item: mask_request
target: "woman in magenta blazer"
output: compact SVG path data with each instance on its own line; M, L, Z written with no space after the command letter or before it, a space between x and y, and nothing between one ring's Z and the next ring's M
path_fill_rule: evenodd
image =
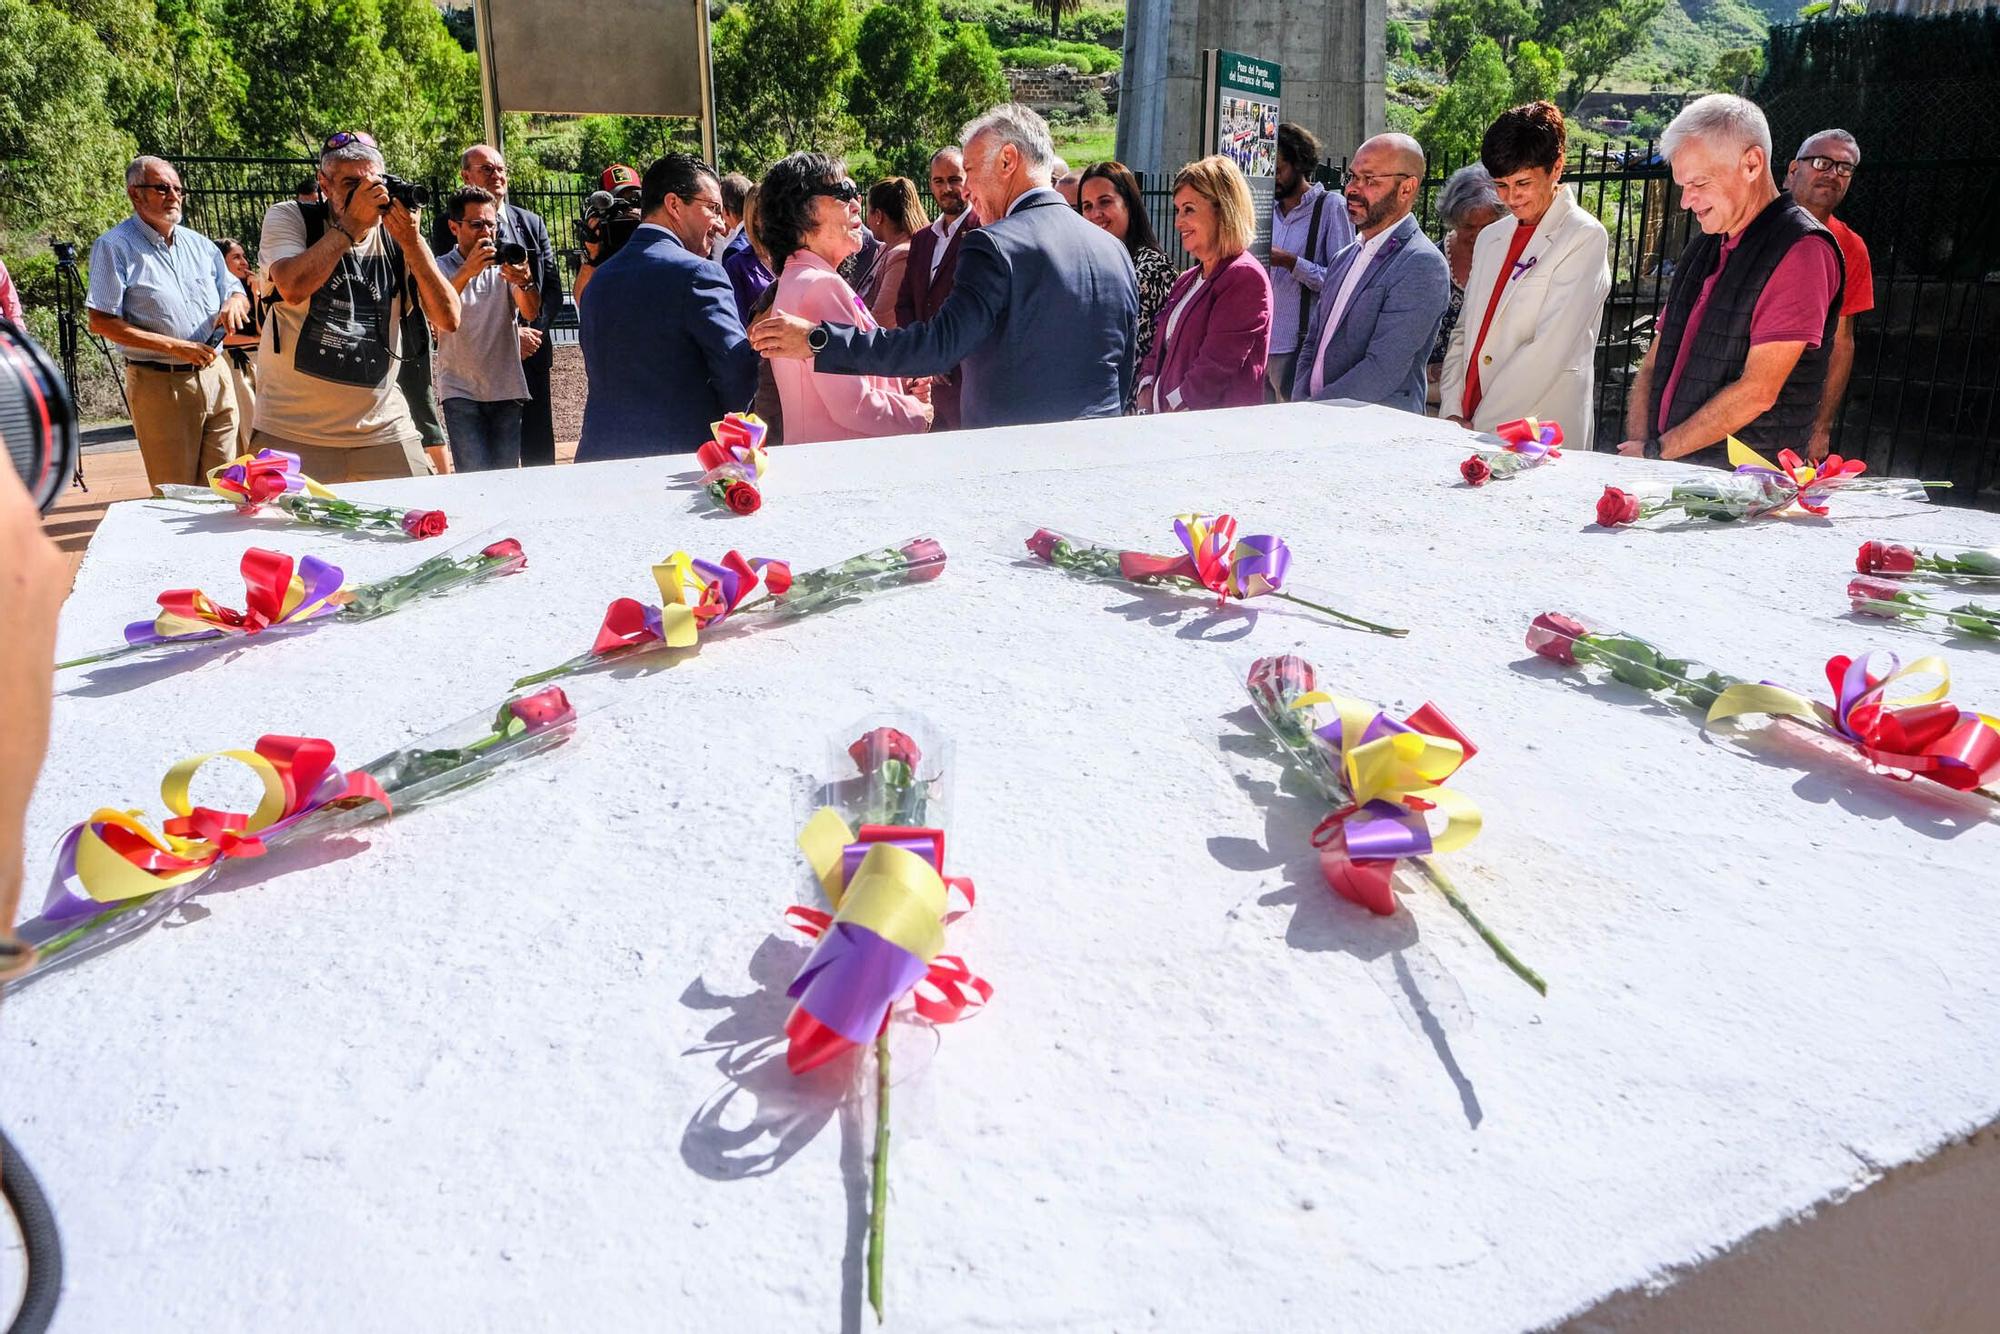
M1248 248L1255 234L1255 210L1246 182L1232 159L1217 155L1184 167L1176 180L1173 201L1174 223L1184 248L1198 263L1180 276L1157 315L1153 343L1138 370L1138 411L1143 413L1254 405L1264 401L1263 379L1268 358L1272 298L1268 276Z
M836 270L839 264L860 249L862 224L860 194L836 160L817 153L795 153L772 167L759 188L756 219L760 237L779 273L773 310L809 320L876 329L874 317ZM811 360L774 359L769 362L781 402L786 445L926 432L931 422L930 405L895 378L817 373Z

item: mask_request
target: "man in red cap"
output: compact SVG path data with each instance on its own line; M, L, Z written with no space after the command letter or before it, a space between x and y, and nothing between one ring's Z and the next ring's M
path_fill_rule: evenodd
M635 201L639 198L642 182L640 174L630 165L615 163L605 169L600 178L600 189L617 196L621 195Z
M600 175L600 192L637 207L641 196L642 179L639 173L628 164L614 163L605 169ZM597 244L585 242L582 262L572 284L571 299L580 313L583 292L594 276L601 254ZM586 200L586 214L590 213L591 204Z

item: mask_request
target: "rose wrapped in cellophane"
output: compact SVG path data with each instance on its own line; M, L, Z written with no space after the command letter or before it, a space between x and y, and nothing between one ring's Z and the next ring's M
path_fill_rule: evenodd
M1147 587L1160 587L1214 593L1222 604L1266 595L1324 614L1353 627L1400 638L1410 632L1364 620L1286 589L1293 554L1283 539L1268 535L1237 537L1237 521L1230 515L1183 514L1175 519L1174 530L1185 551L1181 556L1165 556L1116 548L1071 537L1049 528L1037 528L1025 543L1029 552L1038 559L1074 575Z
M868 551L831 566L795 574L784 561L748 560L732 550L719 565L694 559L679 551L652 569L663 600L658 608L626 597L610 604L591 650L556 666L524 677L514 684L518 688L670 649L693 648L705 633L735 615L750 623L765 619L791 619L848 604L871 592L933 580L944 571L947 559L943 546L934 538L920 535L897 546Z
M365 504L347 500L303 473L297 454L265 448L208 471L208 488L166 483L156 489L163 498L194 504L226 504L245 514L255 514L269 506L302 523L356 532L389 534L418 539L440 536L449 526L443 511Z
M1540 656L1567 665L1600 665L1618 680L1642 690L1680 700L1701 711L1705 727L1759 714L1804 725L1814 736L1830 738L1858 752L1871 767L1899 779L1921 777L1950 788L2000 800L1984 786L2000 776L2000 720L1949 703L1950 672L1941 658L1925 656L1905 667L1894 653L1874 652L1855 658L1843 655L1829 659L1825 670L1836 697L1833 705L1821 704L1771 682L1752 682L1718 673L1689 660L1669 657L1638 637L1595 629L1574 617L1551 611L1533 619L1526 645ZM1939 678L1936 687L1892 700L1887 691L1896 683L1924 675Z
M1929 623L1941 621L1969 636L1984 639L2000 639L2000 608L1970 601L1947 607L1937 603L1936 595L1910 588L1888 579L1870 576L1859 576L1850 581L1848 588L1852 609L1857 613L1899 621Z
M57 663L58 670L175 652L187 648L242 640L274 631L304 629L331 621L359 622L394 612L418 599L456 590L487 578L515 573L527 566L519 542L510 538L478 545L483 538L428 559L409 570L366 585L348 586L342 569L311 555L296 561L282 553L256 548L247 549L239 566L246 587L242 610L220 604L198 589L164 590L157 598L161 610L151 619L128 624L124 644Z
M1533 418L1524 418L1498 425L1491 434L1502 442L1503 449L1495 451L1475 451L1461 466L1461 474L1468 484L1478 488L1494 478L1505 480L1524 470L1558 460L1564 437L1559 423Z
M950 773L947 749L931 728L904 722L909 731L883 725L863 730L844 746L850 775L827 783L816 793L817 808L797 839L831 910L793 906L786 919L817 942L787 992L797 1002L786 1023L788 1069L798 1075L872 1043L875 1057L876 1121L867 1266L869 1300L882 1319L889 1134L890 1020L898 1012L934 1025L953 1023L985 1005L993 989L957 956L943 953L947 926L962 919L976 898L971 880L945 874L944 795ZM950 911L951 892L962 897L963 910Z
M757 484L768 468L768 453L763 444L768 428L756 414L729 414L712 425L712 439L697 450L696 459L704 471L701 481L703 491L717 506L738 514L752 514L761 508L761 492Z
M1597 502L1596 523L1608 527L1627 525L1677 509L1692 517L1728 521L1782 514L1793 509L1819 517L1828 514L1827 498L1837 490L1865 491L1920 498L1927 488L1949 487L1951 483L1888 478L1862 478L1866 463L1831 455L1818 465L1807 463L1791 450L1782 450L1776 464L1729 436L1728 453L1735 472L1708 475L1674 484L1664 497L1656 493L1634 494L1609 486Z
M1989 582L2000 580L2000 549L1936 549L1929 551L1878 539L1862 543L1857 555L1856 570L1863 574L1894 578L1922 575L1939 582Z
M37 952L26 978L69 964L144 930L202 888L231 862L265 854L269 849L391 814L399 815L484 778L501 766L563 743L571 733L578 712L559 687L506 700L348 772L336 767L334 745L322 739L270 735L259 739L253 750L226 750L193 757L172 766L162 783L162 799L173 815L155 830L137 812L102 808L64 835L42 911L19 927L19 935ZM217 758L247 766L263 786L261 799L251 812L222 811L195 804L190 790L197 771Z
M1421 870L1504 964L1539 993L1546 994L1546 983L1504 944L1435 865L1434 855L1466 846L1479 832L1483 820L1477 806L1464 795L1441 785L1478 751L1434 703L1427 703L1400 722L1372 705L1319 690L1317 669L1301 656L1260 657L1249 669L1245 685L1255 711L1295 767L1333 807L1311 836L1328 884L1337 894L1386 917L1395 911L1394 875L1404 861ZM1432 831L1431 815L1444 818L1444 829Z

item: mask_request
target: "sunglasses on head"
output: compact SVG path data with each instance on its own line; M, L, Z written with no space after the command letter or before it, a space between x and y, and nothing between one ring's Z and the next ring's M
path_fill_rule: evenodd
M845 203L853 203L860 199L861 193L853 181L844 180L839 182L816 187L809 191L809 197L825 196L830 197Z
M377 144L373 136L366 132L356 132L342 131L329 136L323 144L323 152L329 152L356 143L375 148Z

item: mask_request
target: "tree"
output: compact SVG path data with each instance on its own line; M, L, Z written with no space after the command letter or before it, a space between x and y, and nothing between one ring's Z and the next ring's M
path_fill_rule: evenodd
M1417 133L1433 171L1440 171L1474 159L1486 130L1500 113L1508 108L1515 88L1497 41L1481 35L1471 43L1450 86L1440 96Z
M712 28L712 56L722 157L729 167L758 175L769 162L793 150L810 149L839 153L846 147L842 124L848 83L855 69L853 24L844 0L749 0L724 12Z
M1032 0L1032 7L1035 13L1048 15L1049 22L1049 35L1052 40L1060 38L1060 22L1065 17L1073 17L1080 13L1083 7L1083 0Z
M1513 86L1510 105L1521 105L1537 101L1554 100L1562 88L1565 62L1561 51L1531 40L1522 40L1516 47L1511 64Z
M23 0L0 0L0 227L16 232L91 233L111 224L124 210L122 168L137 147L112 121L107 73L113 59L92 31L56 8Z
M857 67L849 92L849 106L880 166L887 173L921 176L925 148L939 91L937 67L942 23L936 0L888 0L867 11L860 23L855 48Z
M1010 98L1010 89L996 52L983 28L972 23L957 24L938 57L938 96L932 107L928 145L933 148L957 141L958 132L968 121Z
M1747 47L1725 51L1717 58L1708 78L1708 86L1713 89L1747 96L1751 88L1762 75L1764 67L1764 53L1761 48Z
M1430 35L1433 51L1441 58L1446 76L1456 78L1461 65L1475 43L1483 37L1493 41L1504 62L1518 41L1536 35L1535 14L1520 0L1440 0L1430 18Z
M1410 30L1407 25L1398 20L1390 19L1385 26L1385 53L1388 59L1393 60L1409 61L1414 59L1415 53L1414 41Z
M1568 74L1562 104L1572 111L1584 95L1600 84L1614 66L1645 43L1648 31L1663 9L1667 0L1542 0L1534 39L1561 51Z

